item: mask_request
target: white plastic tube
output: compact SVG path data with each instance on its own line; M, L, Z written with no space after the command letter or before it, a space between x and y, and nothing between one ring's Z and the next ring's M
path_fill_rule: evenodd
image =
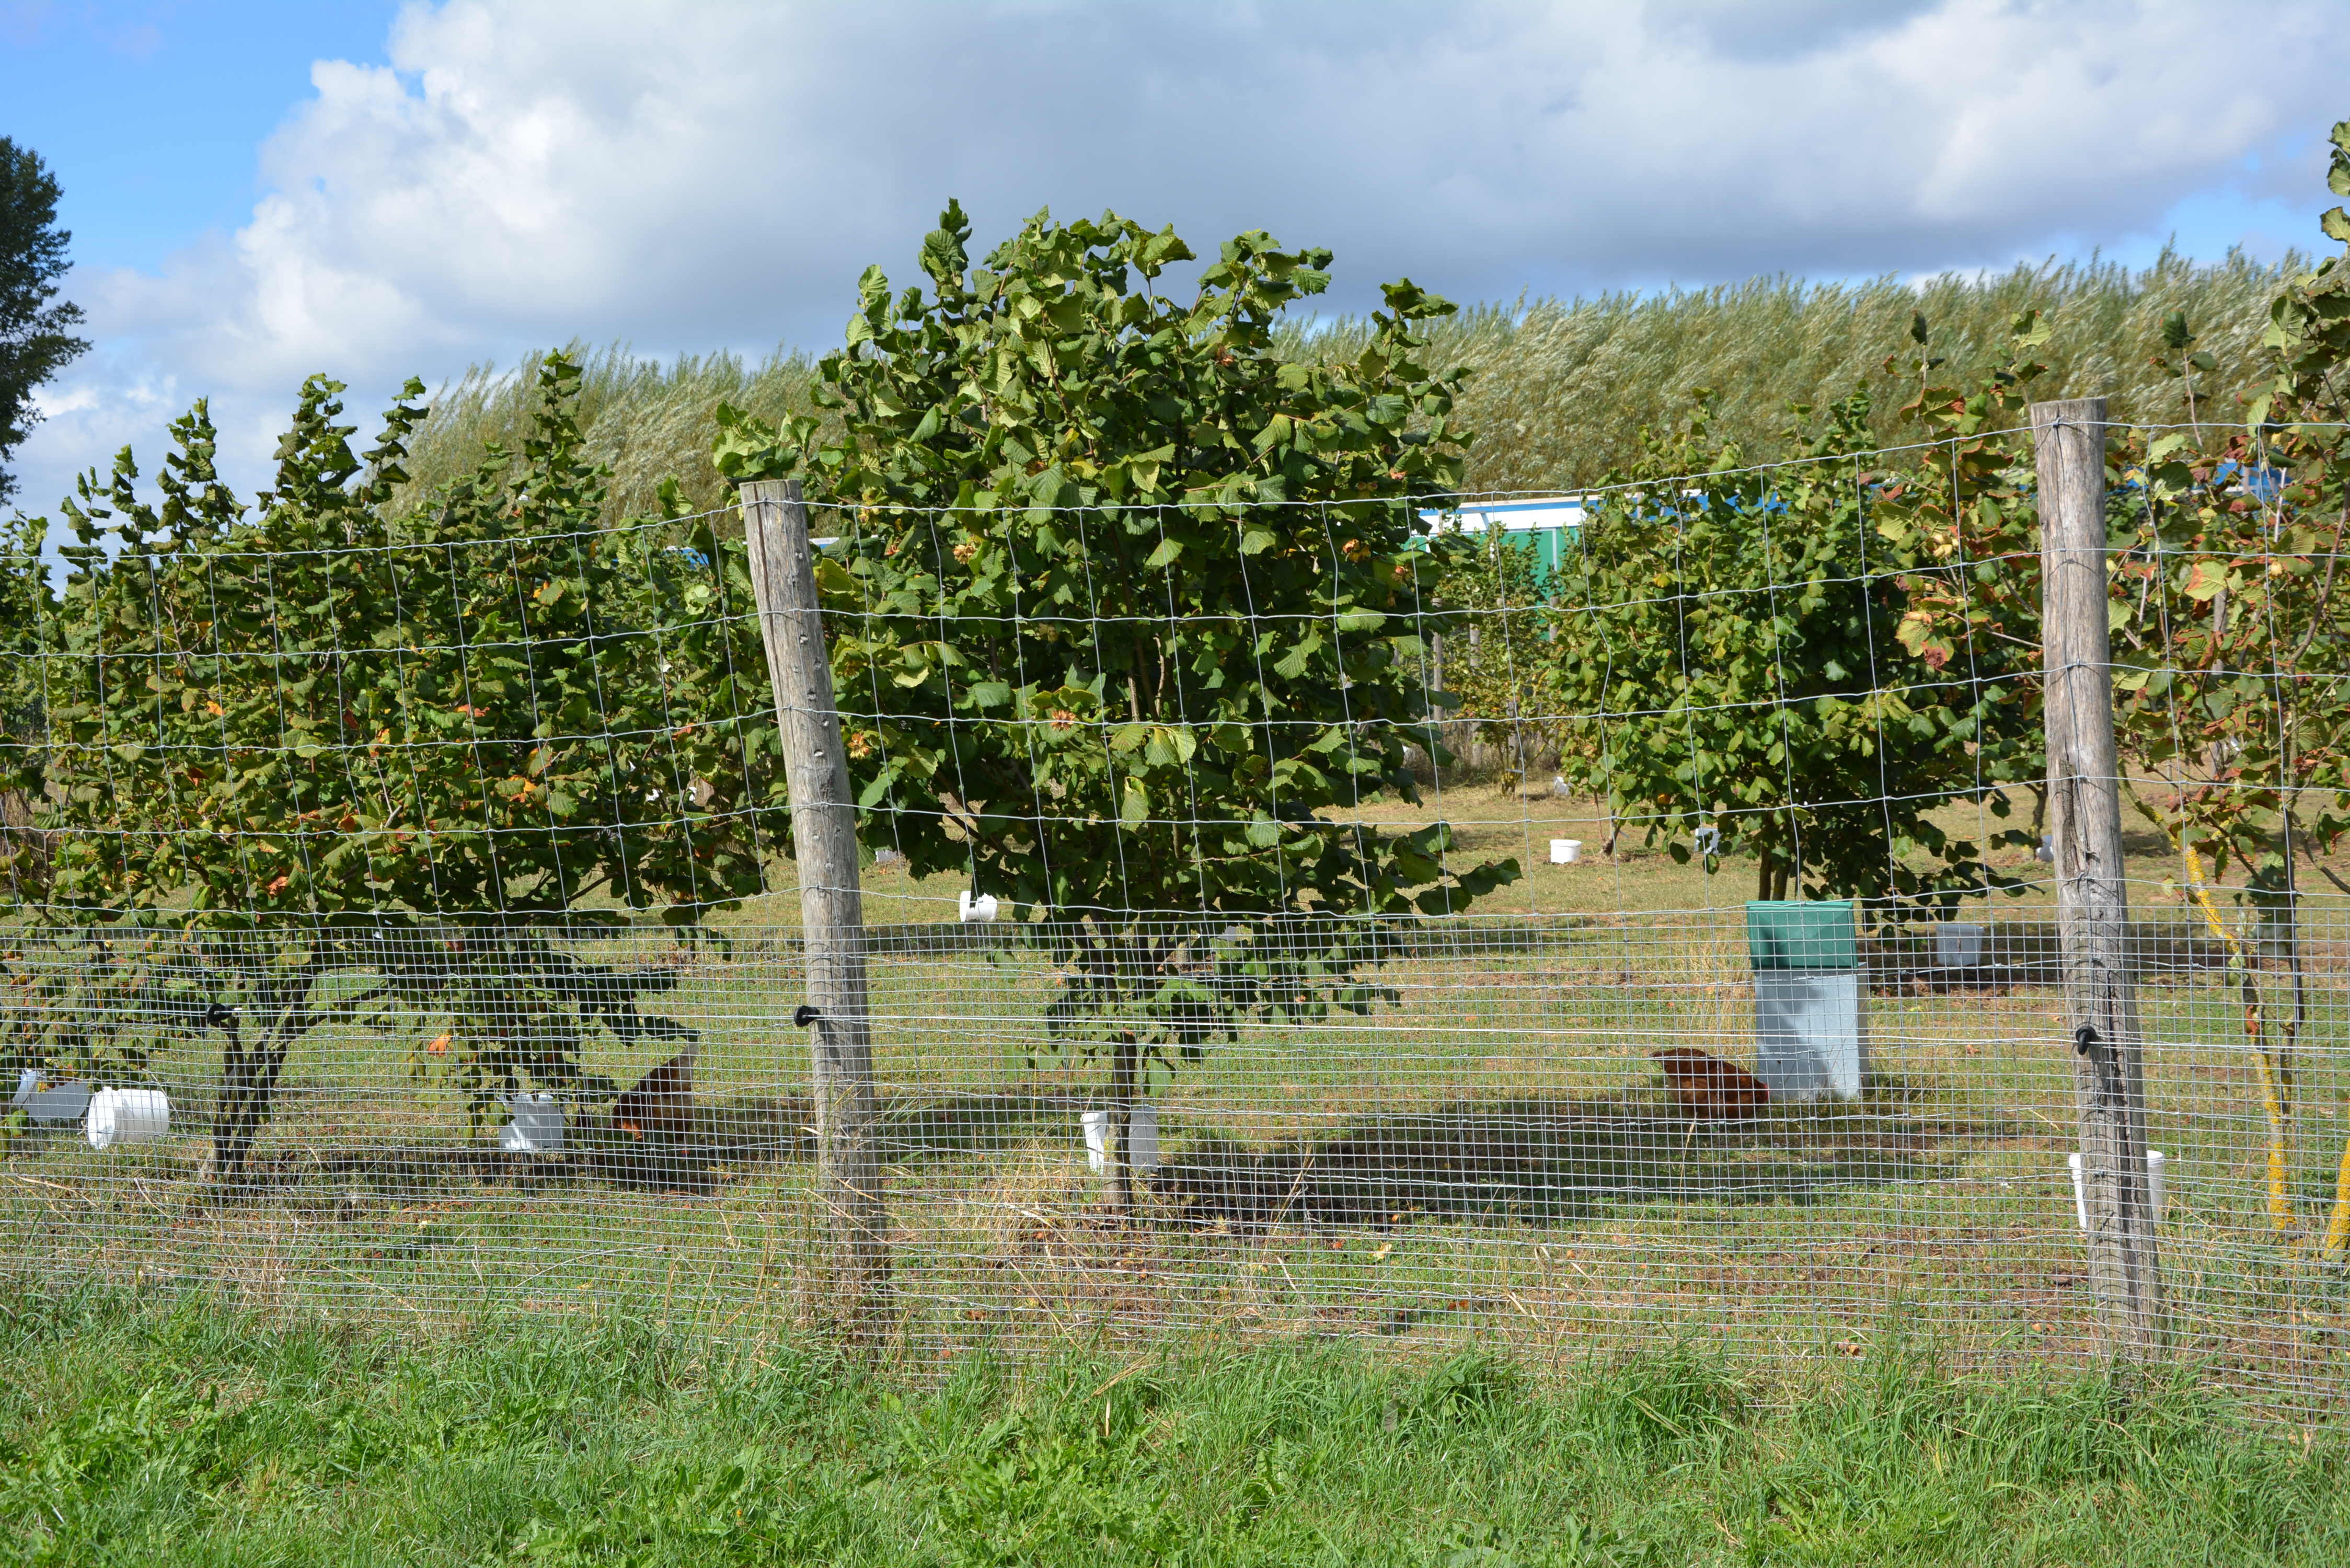
M45 1085L36 1069L22 1068L17 1089L8 1105L25 1109L30 1121L40 1124L56 1124L83 1121L93 1092L90 1084L78 1080Z
M91 1096L85 1123L87 1139L93 1148L101 1151L163 1141L170 1134L170 1111L167 1094L160 1090L102 1088Z
M1133 1106L1128 1112L1128 1145L1129 1160L1136 1170L1148 1174L1156 1170L1160 1165L1158 1115L1155 1106L1146 1103Z
M2148 1149L2147 1156L2148 1194L2156 1225L2162 1223L2167 1210L2164 1182L2168 1157L2161 1150ZM2079 1229L2085 1233L2087 1227L2085 1177L2082 1155L2076 1153L2067 1156L2076 1208L2076 1219Z
M1549 840L1551 863L1561 865L1575 864L1579 861L1582 841L1572 839L1560 838Z
M1934 929L1935 963L1941 968L1977 968L1982 963L1985 928L1976 922L1950 921L1939 924Z
M499 1099L513 1117L500 1131L500 1147L509 1153L556 1152L565 1147L567 1127L565 1110L551 1093L540 1093Z
M1147 1174L1157 1169L1161 1162L1159 1137L1159 1119L1155 1106L1146 1103L1133 1105L1128 1110L1128 1157L1134 1169ZM1115 1113L1108 1109L1094 1109L1081 1113L1088 1168L1093 1174L1105 1174L1110 1168L1114 1155Z

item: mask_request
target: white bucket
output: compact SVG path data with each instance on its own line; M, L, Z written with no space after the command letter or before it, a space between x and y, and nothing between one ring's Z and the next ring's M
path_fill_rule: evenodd
M89 1084L78 1080L44 1085L37 1070L29 1067L21 1070L17 1091L9 1102L10 1107L24 1107L30 1120L38 1124L61 1124L84 1120L93 1091Z
M2149 1149L2147 1154L2148 1195L2156 1224L2162 1223L2166 1208L2164 1183L2167 1158L2163 1151ZM2085 1233L2087 1229L2085 1189L2082 1155L2075 1153L2067 1157L2075 1201L2077 1225Z
M997 898L992 895L975 895L965 889L959 896L959 919L966 923L992 923L997 919L999 907Z
M1550 844L1550 859L1552 864L1565 865L1578 863L1583 841L1572 839L1551 839Z
M161 1090L102 1088L91 1096L87 1113L86 1136L92 1148L101 1150L163 1141L170 1133L170 1109L166 1094Z
M500 1147L509 1153L555 1152L564 1147L567 1130L565 1111L550 1092L497 1099L514 1118L502 1128L499 1137Z
M1981 924L1960 921L1938 923L1934 930L1936 965L1940 967L1965 969L1980 967L1983 961L1985 929Z

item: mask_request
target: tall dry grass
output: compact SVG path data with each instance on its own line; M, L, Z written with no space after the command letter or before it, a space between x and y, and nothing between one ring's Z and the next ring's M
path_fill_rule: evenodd
M1641 429L1685 419L1700 386L1716 390L1715 427L1759 462L1780 453L1792 404L1822 405L1863 386L1871 392L1879 436L1893 444L1917 436L1897 412L1918 383L1912 315L1929 318L1939 383L1965 385L2002 358L2010 321L2027 307L2048 312L2045 397L2109 394L2116 418L2138 422L2185 419L2183 386L2153 365L2166 314L2180 310L2219 365L2198 381L2204 418L2240 418L2241 394L2264 378L2259 343L2270 299L2305 256L2264 265L2239 252L2202 265L2168 251L2144 271L2095 258L1907 285L1889 276L1850 285L1771 275L1708 288L1475 306L1435 328L1432 358L1478 368L1464 412L1476 431L1468 480L1476 490L1554 490L1585 486L1638 455ZM724 400L773 420L788 406L806 410L814 357L784 346L755 365L727 351L663 362L636 358L623 343L591 349L574 344L586 361L580 414L590 456L612 468L611 517L650 514L660 481L673 474L696 505L724 505L727 490L709 462L715 406ZM440 390L412 447L411 496L472 468L489 441L519 441L536 356L504 372L479 365ZM1369 339L1370 324L1358 317L1291 325L1281 343L1298 358L1350 358Z
M2180 310L2218 368L2197 379L2199 410L2205 419L2241 419L2241 393L2265 378L2260 342L2271 298L2309 259L2295 254L2270 265L2238 252L2204 265L2167 251L2142 272L2100 259L2017 267L2003 274L1939 278L1915 287L1888 276L1856 284L1814 283L1780 275L1708 288L1475 306L1437 327L1431 350L1438 362L1478 366L1462 413L1477 433L1468 479L1475 490L1573 490L1638 457L1641 428L1685 420L1700 386L1715 390L1714 428L1760 462L1783 452L1791 404L1823 405L1863 386L1872 394L1875 429L1887 444L1918 439L1919 431L1897 412L1918 387L1913 315L1928 317L1937 384L1967 386L2002 358L2012 319L2029 307L2045 310L2054 336L2039 355L2051 369L2039 385L2044 397L2109 395L2116 418L2135 422L2186 419L2183 386L2154 365L2166 314ZM1369 338L1368 323L1347 317L1291 336L1292 352L1317 357L1351 356Z
M638 358L622 342L593 348L576 340L566 348L584 364L577 414L585 436L585 456L612 471L607 519L656 515L660 481L672 475L696 507L728 504L731 489L711 465L715 409L723 400L774 421L789 407L805 412L816 369L811 356L781 347L755 365L726 350L662 361ZM507 371L478 364L432 395L430 416L412 438L406 468L411 477L395 504L412 504L432 488L472 471L493 441L515 451L529 428L530 391L545 355L534 352Z

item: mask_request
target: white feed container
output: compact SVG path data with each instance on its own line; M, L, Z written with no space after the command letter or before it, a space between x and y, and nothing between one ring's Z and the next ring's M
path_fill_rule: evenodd
M1568 865L1579 862L1582 841L1563 838L1550 840L1550 862L1556 865Z
M161 1090L103 1088L90 1097L86 1122L86 1137L92 1148L102 1151L160 1142L168 1137L170 1130L170 1111L167 1094Z
M1937 925L1934 931L1936 965L1943 968L1968 969L1980 967L1983 961L1985 928L1976 922L1952 921Z
M45 1085L37 1070L29 1067L21 1070L17 1090L9 1103L11 1108L23 1107L30 1120L37 1124L66 1124L83 1120L93 1092L91 1084L78 1080Z
M2165 1184L2167 1157L2163 1151L2149 1148L2147 1155L2148 1195L2156 1224L2162 1223L2166 1209ZM2086 1232L2087 1222L2083 1159L2079 1153L2067 1156L2076 1208L2076 1219L2079 1229Z
M550 1092L497 1098L513 1118L501 1130L498 1140L503 1150L515 1153L553 1152L564 1148L567 1128L565 1110Z

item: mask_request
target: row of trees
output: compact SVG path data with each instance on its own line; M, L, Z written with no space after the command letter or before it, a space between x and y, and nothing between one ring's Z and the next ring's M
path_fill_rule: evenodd
M1055 1042L1110 1059L1118 1098L1249 1020L1297 1021L1374 1005L1377 919L1460 911L1519 874L1513 861L1462 865L1444 826L1392 832L1346 819L1371 794L1417 798L1407 747L1441 755L1429 634L1490 628L1524 715L1554 714L1565 770L1647 837L1754 859L1758 894L1860 896L1918 915L2005 883L1980 846L1944 836L1929 808L1971 795L2004 814L2040 776L2036 558L2022 414L2046 327L2027 312L2002 365L1972 389L1940 386L1922 317L1910 416L1938 439L1908 458L1876 452L1861 398L1798 419L1804 462L1758 472L1698 420L1648 442L1538 607L1479 601L1509 561L1420 549L1416 510L1462 483L1461 373L1427 366L1425 327L1452 306L1401 281L1351 360L1302 362L1280 351L1280 312L1326 286L1329 256L1246 234L1223 245L1186 304L1159 286L1183 242L1113 216L1062 225L1041 214L975 268L953 205L920 248L928 291L867 272L845 346L816 367L815 408L776 425L725 410L713 464L731 479L804 478L840 538L819 566L866 842L1008 901L1059 961ZM118 1058L224 1012L236 1019L214 1146L224 1174L241 1165L294 1040L328 1016L442 1007L463 1021L452 1063L475 1096L540 1084L587 1096L582 1035L681 1033L636 1006L669 972L587 964L548 933L657 909L690 936L703 912L753 892L785 840L780 766L740 543L670 496L660 518L608 525L604 473L580 455L574 363L546 363L529 437L410 503L402 460L421 410L403 399L370 451L354 452L330 381L309 383L271 489L243 504L220 483L202 406L177 428L157 507L139 499L129 453L68 506L67 577L51 582L40 524L20 521L6 559L5 778L33 818L1 850L17 902L59 930L195 932L142 968L120 940L8 992L15 1060ZM2341 261L2296 279L2272 313L2276 382L2240 434L2117 442L2116 623L2132 653L2123 723L2135 755L2186 784L2141 802L2182 848L2243 868L2290 924L2293 865L2349 827L2332 693L2314 673L2345 667L2332 566L2340 538ZM2191 387L2203 367L2182 319L2165 363ZM2350 189L2350 129L2337 129L2336 189ZM2287 1085L2291 1039L2263 1037Z
M1977 845L1950 838L1926 815L1950 798L1981 798L2002 818L2044 777L2039 700L2039 553L2027 412L2049 324L2031 311L2013 323L2007 358L1972 388L1937 385L1929 323L1914 323L1916 393L1900 411L1925 438L1909 454L1878 448L1864 393L1791 424L1783 443L1799 456L1762 468L1710 432L1705 392L1685 427L1649 435L1646 461L1596 491L1570 556L1551 575L1502 539L1449 540L1447 683L1464 699L1461 715L1503 740L1534 733L1574 785L1603 798L1623 827L1686 858L1698 834L1754 862L1757 897L1860 896L1897 913L1945 910L1965 894L2009 885ZM2178 429L2116 429L2107 462L2123 745L2138 778L2177 782L2136 797L2146 818L2210 861L2214 880L2237 870L2272 924L2289 903L2292 856L2323 854L2345 831L2334 688L2349 628L2334 586L2342 526L2342 259L2294 277L2272 306L2272 381L2230 425L2216 424L2197 383L2209 364L2184 317L2172 320L2163 367L2178 386ZM2033 842L2021 820L1996 842Z
M32 925L0 960L3 1064L134 1075L162 1046L218 1028L226 1061L213 1147L224 1179L242 1168L295 1042L328 1020L366 1018L399 1040L417 1074L452 1073L480 1117L520 1086L610 1095L580 1068L582 1034L601 1028L624 1042L687 1032L637 1007L675 971L587 962L549 933L618 929L636 911L661 911L689 935L701 912L755 891L785 810L775 731L740 539L720 540L706 518L601 527L602 475L580 461L572 409L578 368L558 357L544 367L532 436L406 510L390 506L421 387L411 382L370 450L354 452L333 381L307 382L269 489L242 501L220 479L204 405L176 423L156 505L140 497L130 452L64 504L63 581L46 560L47 522L19 516L0 552L0 619L10 639L0 670L0 784L20 805L0 844L0 886Z
M1603 797L1621 825L1686 860L1706 827L1722 853L1752 857L1758 897L1862 897L1892 917L1948 914L1964 896L2018 885L1990 864L1987 849L2033 841L2039 825L2007 826L1986 846L1947 835L1928 814L1951 799L1981 800L2001 819L2042 786L2040 556L2027 411L2048 324L2030 311L2014 322L2007 359L1970 388L1939 384L1927 320L1914 322L1916 394L1901 410L1928 441L1912 454L1876 451L1859 394L1788 436L1802 459L1758 472L1698 419L1650 444L1638 469L1610 474L1573 561L1544 584L1487 545L1470 564L1483 592L1487 656L1468 667L1472 718L1504 734L1541 727L1572 784ZM2299 1233L2288 1180L2300 1037L2309 1008L2296 910L2302 877L2317 874L2350 893L2323 861L2350 833L2350 609L2340 568L2350 524L2350 254L2292 275L2270 302L2265 385L2223 414L2204 385L2215 368L2183 314L2168 320L2154 367L2178 392L2172 426L2115 430L2108 454L2111 624L2116 638L2117 723L2130 802L2172 846L2188 898L2231 955L2269 1126L2268 1207L2280 1234ZM2350 1250L2350 1162L2345 1163L2323 1250ZM2334 127L2329 188L2350 196L2350 121ZM2322 219L2328 239L2350 242L2350 215L2337 206ZM2242 919L2225 918L2214 895L2230 883Z
M11 631L0 769L28 809L4 851L14 901L87 961L22 965L3 1002L9 1061L134 1072L158 1048L213 1026L228 1031L213 1149L224 1180L241 1170L294 1043L330 1018L394 1020L420 1074L442 1052L482 1116L517 1086L608 1096L581 1067L583 1038L683 1033L637 1006L675 971L585 963L564 936L657 909L690 939L705 915L754 890L788 841L775 731L739 535L668 498L662 519L604 524L606 473L581 457L575 362L546 360L527 438L410 502L404 449L423 411L403 399L370 450L354 452L331 381L308 383L271 489L244 503L220 481L203 406L180 423L151 506L128 452L68 504L62 585L44 562L45 524L20 519L0 566ZM1419 617L1439 566L1412 548L1413 495L1458 487L1462 439L1446 421L1459 379L1423 369L1414 326L1452 308L1406 283L1391 286L1378 340L1345 368L1299 367L1274 350L1280 309L1325 287L1329 257L1247 234L1226 245L1187 305L1157 287L1183 242L1116 218L1063 225L1040 215L974 271L959 208L922 246L931 295L867 274L847 348L822 362L817 414L776 429L728 410L717 463L733 479L805 473L830 501L840 545L820 567L868 840L1039 916L1066 980L1050 1024L1061 1046L1110 1054L1118 1096L1250 1017L1296 1021L1375 1004L1367 917L1453 911L1516 874L1514 863L1453 865L1444 827L1388 833L1326 815L1383 790L1412 794L1407 742L1429 743Z

